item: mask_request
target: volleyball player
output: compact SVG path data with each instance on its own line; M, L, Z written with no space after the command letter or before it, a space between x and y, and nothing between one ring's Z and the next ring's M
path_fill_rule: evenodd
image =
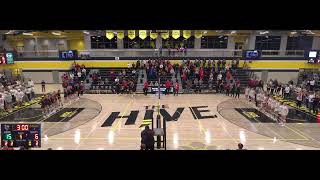
M285 121L286 123L286 118L289 112L288 106L287 106L282 102L280 106L280 125L283 126L284 126Z
M59 104L58 107L63 106L63 104L61 98L61 94L60 90L58 90L56 96L57 94L58 104Z
M256 93L254 88L251 88L249 92L249 101L253 101L251 100L255 99L255 95Z
M248 86L245 88L245 98L248 99L249 97L249 92L250 90Z
M0 113L4 112L5 110L5 100L3 94L0 93Z
M257 107L262 108L262 103L264 98L263 91L260 91L257 95Z

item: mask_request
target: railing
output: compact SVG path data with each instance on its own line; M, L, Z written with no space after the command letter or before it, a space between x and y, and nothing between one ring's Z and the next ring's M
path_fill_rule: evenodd
M79 58L84 57L82 58L113 57L156 57L160 56L171 57L242 57L242 50L226 49L188 49L183 52L176 50L172 50L169 52L166 48L161 51L157 49L106 49L100 50L79 50L78 53ZM48 50L46 51L18 51L18 58L59 58L59 50ZM283 51L277 50L262 50L262 57L304 57L304 50L287 50Z

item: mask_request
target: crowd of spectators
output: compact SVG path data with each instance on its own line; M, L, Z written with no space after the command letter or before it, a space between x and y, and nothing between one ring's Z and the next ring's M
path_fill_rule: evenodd
M69 100L73 99L77 96L83 95L84 89L84 80L86 79L87 73L86 69L84 65L80 65L76 63L73 63L71 68L71 72L69 73L64 73L61 78L62 80L62 84L64 96L65 100Z
M144 84L144 94L146 95L148 91L149 87L156 87L160 86L165 88L165 94L169 94L171 92L171 88L174 95L178 95L179 89L179 84L177 80L173 80L177 78L177 73L179 70L179 64L172 64L169 60L162 58L157 58L159 59L155 59L143 60L142 63L138 60L136 64L138 68L139 67L145 70L147 76L147 80Z
M233 78L236 73L239 66L239 59L235 60L232 60L231 64L226 62L226 60L217 60L205 59L201 60L197 58L195 61L187 60L183 60L180 69L182 84L183 88L189 93L192 89L196 92L201 92L202 89L216 89L216 92L221 93L225 93L228 95L232 92L237 92L237 88L240 88L240 80Z
M30 78L27 83L22 82L20 77L19 76L14 78L7 78L4 74L0 74L0 112L12 112L14 106L21 106L24 102L28 102L32 100L35 96L34 89L34 83Z
M105 90L106 89L111 89L112 93L120 94L127 93L131 94L132 93L136 92L137 76L138 78L137 68L135 64L128 64L128 68L126 69L113 69L101 71L97 70L95 71L91 74L92 84L93 89Z

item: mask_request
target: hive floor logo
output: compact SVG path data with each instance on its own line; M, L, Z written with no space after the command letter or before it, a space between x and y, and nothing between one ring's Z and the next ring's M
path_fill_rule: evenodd
M112 126L112 125L116 119L122 118L126 118L127 119L125 123L125 125L134 125L138 116L139 112L138 110L132 110L129 115L123 116L119 116L121 112L112 112L109 116L101 126L101 127L105 127ZM210 112L210 110L206 109L209 107L207 106L196 106L192 107L189 107L190 110L195 120L207 119L211 118L215 118L218 116L214 115L206 116L200 113L206 112ZM165 108L167 106L162 106L162 108L160 108L160 113L163 118L163 120L168 121L178 121L185 108L184 107L180 107L176 109L172 116L169 114ZM151 123L153 119L154 113L158 113L154 106L146 106L146 108L144 116L142 125L139 127L145 126L151 124Z

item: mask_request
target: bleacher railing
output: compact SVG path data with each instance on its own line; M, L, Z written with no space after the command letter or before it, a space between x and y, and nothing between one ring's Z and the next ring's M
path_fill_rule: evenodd
M242 57L242 50L228 49L188 49L183 52L176 50L172 50L169 52L166 48L161 51L158 49L98 49L90 50L78 50L78 57L84 56L96 58L94 57L156 57L160 56L171 57ZM47 50L45 51L18 51L18 57L23 59L24 58L28 59L29 58L59 58L59 50ZM283 51L279 50L261 50L262 57L304 57L304 50L287 50Z

